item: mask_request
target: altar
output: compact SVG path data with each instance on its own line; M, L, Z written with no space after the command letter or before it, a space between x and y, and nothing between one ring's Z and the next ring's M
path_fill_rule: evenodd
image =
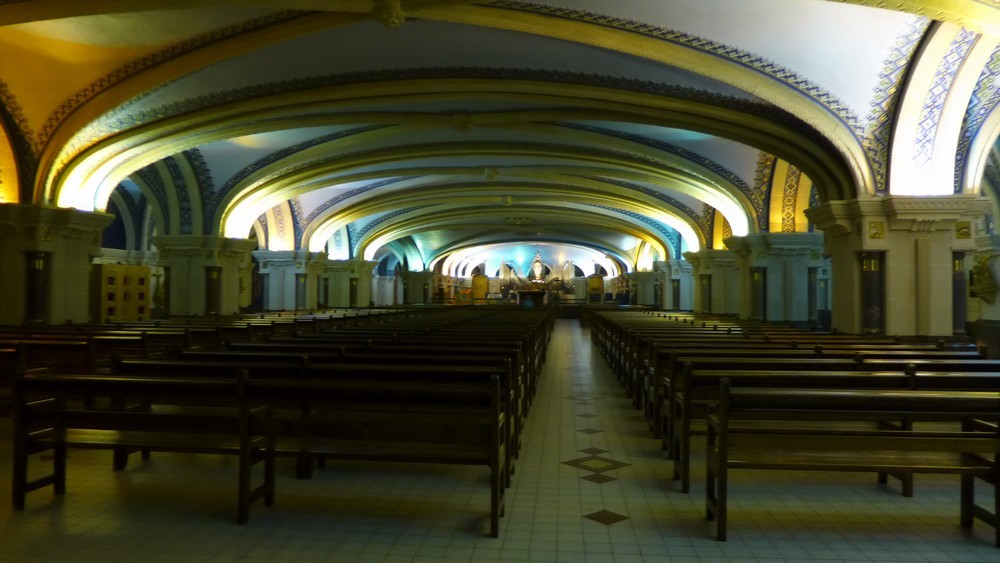
M515 292L517 300L517 305L523 306L525 302L530 300L534 306L540 306L545 304L545 300L546 290L530 289L525 289L521 290L516 290Z

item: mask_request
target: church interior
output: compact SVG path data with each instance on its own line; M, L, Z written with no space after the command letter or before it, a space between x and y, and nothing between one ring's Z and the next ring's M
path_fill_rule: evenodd
M913 353L901 372L977 372L975 393L1000 370L1000 3L997 0L0 0L0 484L14 483L13 502L0 503L0 560L186 560L434 561L997 561L997 518L968 527L956 475L919 475L914 495L878 490L867 474L787 471L778 485L771 470L732 472L731 525L706 522L705 488L722 487L700 461L692 467L690 493L677 491L679 460L712 457L703 431L679 457L665 438L661 447L659 417L674 426L674 395L650 341L687 349L715 343L717 357L766 334L755 355L789 337L796 369L820 370L839 356L892 361ZM320 464L310 480L291 453L274 461L268 447L251 455L240 429L239 457L173 451L111 472L107 442L66 453L57 443L42 464L68 465L69 487L50 501L47 492L23 493L21 436L31 402L18 395L50 371L121 377L127 363L182 351L242 354L239 417L266 363L304 358L295 373L335 361L476 370L509 341L523 348L501 375L491 468L435 464L387 450ZM270 507L249 506L249 520L242 527L230 519L234 468L240 466L240 521L244 507L243 462L260 453ZM735 330L744 342L714 338ZM762 370L780 371L777 354Z

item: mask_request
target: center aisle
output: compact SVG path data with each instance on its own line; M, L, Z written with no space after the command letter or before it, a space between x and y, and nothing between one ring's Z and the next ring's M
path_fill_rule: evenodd
M920 476L916 496L904 498L897 489L879 487L871 474L745 471L732 475L730 541L718 543L704 517L704 437L695 440L691 494L681 494L673 484L671 462L665 459L640 410L635 409L608 365L591 343L589 329L574 320L560 319L556 324L544 372L525 427L524 446L507 500L507 513L501 529L501 560L622 562L733 561L936 561L971 562L1000 561L1000 551L992 545L992 530L978 522L972 534L965 534L958 524L958 480L950 476ZM489 545L477 544L476 555L491 555Z
M605 361L591 344L589 328L582 328L577 320L558 319L537 395L528 416L524 437L525 445L507 501L508 514L502 530L504 558L511 557L516 546L523 546L526 561L673 561L688 557L709 560L724 558L723 548L708 537L702 518L704 502L699 494L684 495L671 491L671 466L652 439L641 411L634 409Z

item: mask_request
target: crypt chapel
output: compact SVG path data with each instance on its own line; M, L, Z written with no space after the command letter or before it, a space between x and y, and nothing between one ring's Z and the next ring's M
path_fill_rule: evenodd
M0 0L0 323L13 331L172 319L221 323L240 314L292 312L301 317L410 313L531 316L560 311L663 317L674 311L835 331L870 343L878 335L919 340L972 339L1000 356L1000 0ZM360 561L453 562L998 561L996 526L960 526L957 475L923 475L912 498L863 475L784 471L778 484L756 475L733 477L730 538L717 542L706 519L704 464L698 464L691 495L675 491L676 470L584 322L552 313L552 329L522 403L517 379L504 394L492 373L491 424L510 420L503 453L511 460L501 530L487 538L486 497L502 488L479 466L335 459L307 481L293 471L292 457L278 468L280 500L238 526L231 517L235 460L171 451L112 473L107 450L73 449L67 494L36 493L24 507L9 496L26 400L0 419L0 561ZM430 366L451 363L470 335L440 330L453 355Z
M999 319L1000 242L994 222L1000 185L1000 7L991 0L873 2L672 0L668 2L395 0L205 2L28 0L0 5L0 324L94 322L346 306L503 302L534 284L552 303L615 302L827 327L843 332L929 336L989 330ZM143 285L109 292L105 281L114 278Z

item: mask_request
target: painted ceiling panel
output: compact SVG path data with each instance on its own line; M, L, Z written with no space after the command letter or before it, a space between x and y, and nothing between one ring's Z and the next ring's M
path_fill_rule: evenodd
M89 46L112 47L139 47L170 44L192 38L219 28L258 18L272 12L265 10L210 9L195 10L175 10L152 12L126 13L77 17L19 24L8 27L36 37L38 41L55 40L77 44L81 49Z
M163 10L60 20L0 28L0 91L10 124L36 151L22 158L27 170L40 161L42 191L66 188L60 205L99 209L107 192L134 169L146 176L122 189L161 206L164 230L182 222L190 230L241 236L260 213L296 217L296 243L318 251L337 226L350 232L351 245L396 241L391 252L418 246L428 252L512 240L578 244L627 254L641 242L647 264L651 250L700 248L726 229L713 219L721 212L736 235L770 229L767 212L798 212L782 202L803 203L810 196L848 200L884 192L894 134L896 94L916 60L928 68L959 68L963 61L920 61L913 51L930 22L909 11L903 12L821 0L553 0L544 4L501 0L486 2L334 2L315 12L277 12L319 4L254 0L272 10ZM819 189L801 194L789 182L781 199L768 206L769 170L778 159L802 168ZM998 104L980 89L977 119L987 123ZM54 131L63 151L49 155L44 140ZM154 0L141 0L143 9L169 7ZM196 225L200 203L207 225ZM168 157L191 148L187 159Z
M612 3L602 0L554 0L548 4L651 24L667 30L676 30L736 48L763 62L770 62L789 70L842 100L859 116L865 116L881 71L898 37L906 32L918 17L900 12L818 0L685 0L665 2L654 0Z
M323 127L294 129L249 135L203 145L198 148L210 169L215 182L223 183L247 166L272 154L304 142L351 128L348 126L340 127Z
M403 68L459 67L498 68L525 68L525 61L530 61L529 68L614 76L636 80L661 82L738 96L747 97L745 93L712 80L656 63L613 52L526 34L454 24L417 20L391 29L369 21L294 39L268 49L243 55L180 79L165 86L147 100L148 105L200 96L222 87L232 89L252 87L263 82L276 82L320 76L364 72L388 71ZM265 75L260 74L263 67L269 69Z

